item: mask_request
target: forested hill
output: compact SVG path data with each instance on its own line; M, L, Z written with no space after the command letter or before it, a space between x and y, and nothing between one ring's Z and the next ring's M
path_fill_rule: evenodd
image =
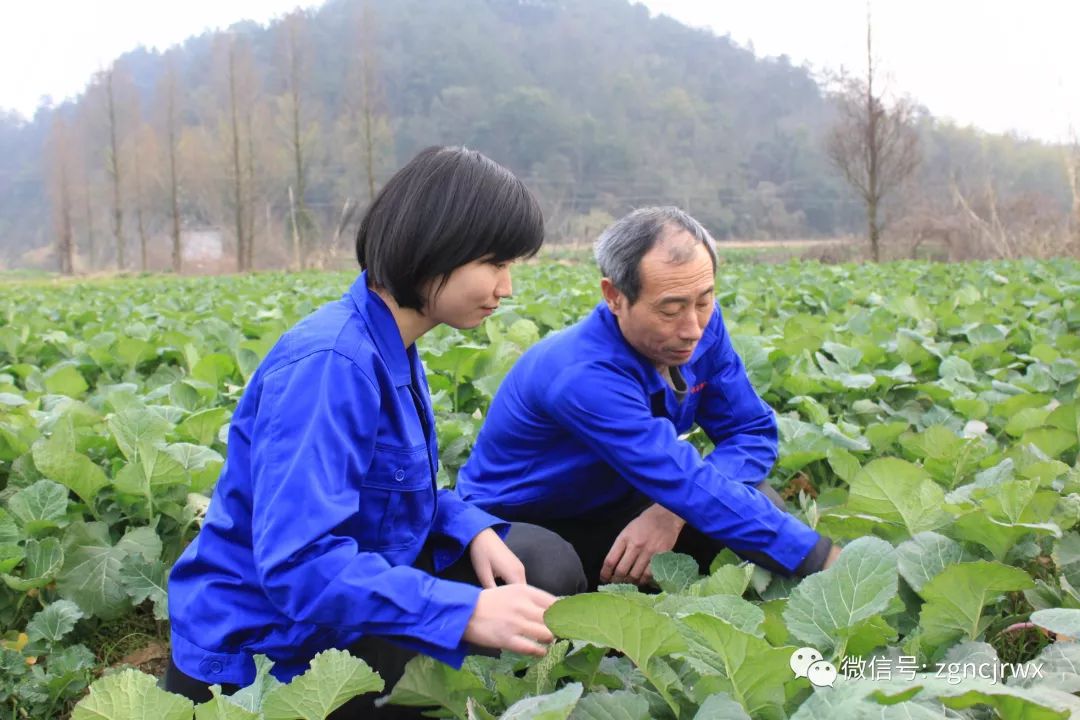
M588 234L590 223L646 203L673 202L691 209L720 237L791 237L835 234L859 229L861 209L825 158L822 138L830 122L830 102L809 72L782 59L761 59L728 39L649 14L645 7L623 0L331 0L319 9L264 27L245 22L224 33L203 35L163 54L137 50L118 59L112 76L118 184L129 267L137 266L139 236L159 245L171 228L167 128L167 67L174 66L179 210L184 228L218 227L235 236L237 198L254 244L277 242L287 234L290 185L310 250L331 235L346 198L367 202L370 154L376 185L419 148L436 143L463 144L483 151L525 177L543 201L554 235ZM101 75L76 102L40 110L30 123L0 115L0 258L7 266L27 263L27 250L53 242L61 167L66 172L73 236L82 255L93 246L98 265L115 258L111 137L105 75ZM958 166L993 167L995 182L1063 204L1069 191L1053 148L941 125L925 116L923 186L940 188ZM236 176L248 181L235 193ZM63 116L63 133L53 126Z

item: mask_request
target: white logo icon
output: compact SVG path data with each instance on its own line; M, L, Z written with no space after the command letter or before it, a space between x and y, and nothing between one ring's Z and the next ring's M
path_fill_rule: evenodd
M807 669L814 663L822 659L821 653L814 648L804 647L795 651L792 655L789 662L791 668L797 677L807 677Z
M804 647L795 651L790 658L789 664L796 677L805 677L816 687L833 686L837 676L837 670L833 664L823 659L821 653L812 647Z
M837 670L833 664L825 660L819 660L811 665L807 671L807 677L811 684L817 687L822 687L826 686L833 687L837 676Z

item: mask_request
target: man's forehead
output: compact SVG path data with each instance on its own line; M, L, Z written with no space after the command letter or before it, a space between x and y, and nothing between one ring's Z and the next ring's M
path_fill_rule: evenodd
M670 254L670 248L664 248L659 242L642 260L640 270L642 292L659 300L694 298L712 291L715 283L711 256L703 243L686 234L696 247L686 249L690 253L673 259Z

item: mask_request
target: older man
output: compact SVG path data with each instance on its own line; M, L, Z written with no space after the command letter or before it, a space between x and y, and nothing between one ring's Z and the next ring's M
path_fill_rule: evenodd
M777 455L777 427L772 410L756 395L726 332L714 295L716 259L713 241L701 224L676 207L639 209L613 224L597 240L595 254L602 273L602 302L581 322L540 342L523 355L500 386L471 456L458 477L458 491L464 498L505 519L540 524L560 534L578 550L591 588L602 582L649 582L649 562L656 553L672 550L690 553L704 570L723 547L783 575L804 576L829 566L840 549L790 514L766 479ZM698 424L716 445L705 459L680 436Z

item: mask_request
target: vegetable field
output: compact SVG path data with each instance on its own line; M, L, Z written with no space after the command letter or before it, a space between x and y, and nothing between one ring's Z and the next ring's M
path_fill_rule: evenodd
M704 578L689 559L670 553L653 559L660 593L620 585L559 601L547 614L558 641L544 659L471 657L459 672L422 657L413 661L390 700L460 718L571 718L585 720L784 718L1066 718L1080 708L1080 378L1080 264L1025 262L953 265L901 263L880 266L722 265L716 289L725 319L754 384L779 415L782 451L771 479L798 516L847 547L835 567L798 582L775 577L722 553ZM23 282L3 286L0 315L0 716L16 718L321 718L351 695L382 690L382 680L346 653L324 653L308 674L283 687L266 674L239 695L200 707L156 689L154 678L129 670L115 672L104 642L137 627L167 638L167 569L195 534L225 456L228 421L247 379L278 336L300 317L346 291L351 275L300 274L191 279L149 277L70 284ZM438 416L443 484L454 482L502 376L526 347L588 313L599 298L597 272L591 265L535 263L515 269L515 295L481 328L465 333L442 328L420 341ZM793 654L808 647L839 676L822 683L793 661ZM707 452L708 441L698 433L688 438Z

